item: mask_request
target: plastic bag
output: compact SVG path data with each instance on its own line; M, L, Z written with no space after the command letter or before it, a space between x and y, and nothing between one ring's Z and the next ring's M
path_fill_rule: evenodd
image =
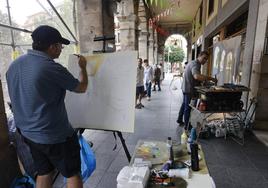
M16 178L12 183L10 187L11 188L33 188L35 187L35 183L33 179L29 176L28 175L24 175L24 176Z
M35 170L33 158L29 147L25 142L25 141L22 135L17 131L15 134L16 144L16 149L18 157L20 160L22 164L23 168L27 175L34 179L36 177L37 173L37 171Z
M87 142L83 137L82 135L79 135L79 141L81 149L80 151L81 163L81 176L84 183L90 176L94 171L96 167L96 159L94 154L92 150Z

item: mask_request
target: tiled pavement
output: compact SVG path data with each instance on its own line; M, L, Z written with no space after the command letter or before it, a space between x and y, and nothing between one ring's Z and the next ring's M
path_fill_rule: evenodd
M249 134L246 137L246 142L244 146L239 145L230 139L225 140L222 138L213 138L201 141L207 163L210 173L216 184L217 188L268 188L268 148L261 144L253 135ZM173 90L174 81L170 87L170 78L163 82L161 92L153 92L151 101L144 100L145 109L136 110L135 127L135 132L132 134L123 134L130 153L132 154L136 144L139 139L145 139L166 140L169 135L175 140L179 140L182 129L175 123L181 100L180 90ZM118 173L123 166L128 165L128 162L121 144L118 141L117 149L113 151L115 141L111 132L87 130L84 134L86 138L94 143L93 149L96 155L97 161L97 166L94 173L84 185L87 188L116 188L116 178ZM60 176L55 184L55 188L63 187L64 184ZM180 83L177 79L176 84L179 88Z

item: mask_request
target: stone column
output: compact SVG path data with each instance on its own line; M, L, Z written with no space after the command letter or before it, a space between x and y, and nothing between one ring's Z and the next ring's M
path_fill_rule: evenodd
M144 61L144 59L148 59L148 48L147 44L148 42L148 32L144 30L142 30L140 31L139 40L139 57L143 59Z
M118 16L119 23L120 27L120 39L121 51L130 50L135 50L135 25L136 15L132 14L128 16Z
M187 52L186 57L187 55L187 61L190 62L191 62L192 58L192 41L190 36L188 36L187 38L186 36L187 46Z
M254 46L256 31L258 15L259 5L259 1L261 0L250 0L249 7L249 11L247 25L247 30L245 48L243 60L243 68L242 73L243 71L242 80L242 84L246 86L250 86L251 73L253 57L254 50ZM248 97L247 93L244 93L243 98L244 103L247 103Z
M116 5L113 0L83 0L81 1L77 1L78 25L80 48L81 53L87 53L91 54L95 50L99 51L103 49L103 41L94 42L94 37L106 36L114 36L114 13ZM114 40L109 40L106 44L110 43L114 44ZM107 45L105 46L106 50L107 50ZM112 49L108 49L111 51Z
M157 40L158 42L157 37L157 33L158 32L154 31L154 64L158 64L158 54L157 56L158 49L158 47Z
M148 48L149 56L148 61L149 59L149 64L152 65L154 64L154 37L153 30L150 26L149 31L149 43Z
M122 0L120 4L120 13L117 18L118 18L119 22L120 32L120 39L121 51L130 50L135 50L136 34L136 21L137 17L134 13L134 5L132 0Z
M268 18L268 11L267 13L268 5L268 1L264 0L260 0L259 3L257 25L254 29L256 29L255 33L255 37L253 55L253 63L251 71L250 84L251 91L249 97L257 97L258 105L256 109L255 123L254 128L258 129L262 129L268 131L268 118L266 114L268 107L268 97L267 99L268 93L268 67L267 63L268 59L268 54L265 53L265 40L268 35L268 24L267 26ZM243 74L244 76L244 71Z
M79 33L80 49L81 53L87 53L91 54L94 50L101 50L102 48L102 43L100 42L93 42L94 37L97 36L102 36L103 34L102 19L102 1L98 0L89 0L85 1L77 1L78 15L78 29Z
M159 53L157 53L157 61L160 65L161 62L163 64L164 63L163 54Z
M147 22L145 8L144 4L142 0L140 0L139 5L138 18L139 16L139 46L138 44L139 57L143 59L148 59L148 49L147 45L148 39L148 35Z

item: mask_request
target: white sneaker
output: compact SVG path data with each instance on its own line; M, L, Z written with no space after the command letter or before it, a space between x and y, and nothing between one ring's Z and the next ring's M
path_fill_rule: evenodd
M147 100L150 101L150 97L147 97Z

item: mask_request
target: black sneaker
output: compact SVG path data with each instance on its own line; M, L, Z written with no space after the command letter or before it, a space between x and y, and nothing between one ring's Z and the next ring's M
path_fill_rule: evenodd
M179 125L180 126L184 126L184 122L182 121L176 120L176 121Z
M144 108L144 106L141 102L139 105L143 108Z
M138 104L134 107L137 109L141 109L142 107Z

